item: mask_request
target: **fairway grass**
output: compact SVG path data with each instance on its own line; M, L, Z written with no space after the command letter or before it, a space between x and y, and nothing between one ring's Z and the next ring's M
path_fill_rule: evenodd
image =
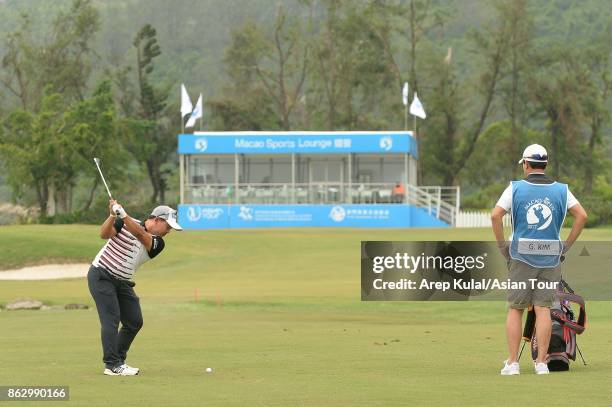
M171 233L166 240L166 252L137 271L135 289L141 299L145 324L134 343L127 362L142 369L139 377L104 377L96 309L0 312L0 385L70 385L70 405L87 406L127 405L132 406L338 406L453 405L469 406L554 404L563 405L608 405L612 360L612 303L588 301L589 327L577 340L589 366L574 361L569 372L536 377L527 351L521 360L522 376L503 377L498 374L506 355L504 327L506 309L504 302L360 302L360 240L491 240L489 229L428 229L390 230L295 229ZM96 226L20 226L0 228L0 269L60 261L91 261L102 244ZM0 305L19 297L33 297L51 305L79 301L93 306L85 279L46 281L0 281ZM582 240L612 240L612 229L585 230ZM214 373L204 373L211 366Z

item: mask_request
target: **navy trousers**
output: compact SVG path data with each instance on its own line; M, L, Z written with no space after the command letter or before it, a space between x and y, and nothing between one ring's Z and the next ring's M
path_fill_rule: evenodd
M135 282L120 280L114 277L106 270L92 265L88 273L88 284L91 295L95 301L101 326L101 336L103 352L103 362L108 369L119 366L125 362L130 346L143 324L142 314L138 296L134 293ZM118 328L121 322L121 329Z

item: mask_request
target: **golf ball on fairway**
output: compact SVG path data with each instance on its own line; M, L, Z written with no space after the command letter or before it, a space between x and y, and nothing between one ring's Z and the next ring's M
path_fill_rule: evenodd
M206 369L207 374L208 373L212 373L213 369L209 367L207 368Z

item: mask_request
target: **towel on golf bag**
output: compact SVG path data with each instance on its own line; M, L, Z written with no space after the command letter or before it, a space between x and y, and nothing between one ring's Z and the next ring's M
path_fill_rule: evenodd
M584 332L586 323L586 315L585 304L583 298L575 293L562 278L556 292L554 302L551 308L552 332L548 352L547 364L550 371L565 371L569 370L569 359L575 361L576 355L576 335ZM523 339L527 342L531 342L532 359L536 360L538 352L538 347L535 330L535 310L530 306L523 333ZM577 321L572 307L572 303L578 306L580 309Z

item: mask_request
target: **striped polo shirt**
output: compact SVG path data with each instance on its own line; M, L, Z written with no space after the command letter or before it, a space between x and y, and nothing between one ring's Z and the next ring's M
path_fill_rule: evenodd
M136 269L142 264L158 255L163 249L165 244L162 238L157 236L153 236L151 251L147 251L142 243L124 227L124 223L122 219L117 218L113 225L118 234L110 238L98 253L92 263L93 266L103 268L108 271L111 275L119 279L128 281L133 279ZM144 222L133 219L138 223L144 227Z

